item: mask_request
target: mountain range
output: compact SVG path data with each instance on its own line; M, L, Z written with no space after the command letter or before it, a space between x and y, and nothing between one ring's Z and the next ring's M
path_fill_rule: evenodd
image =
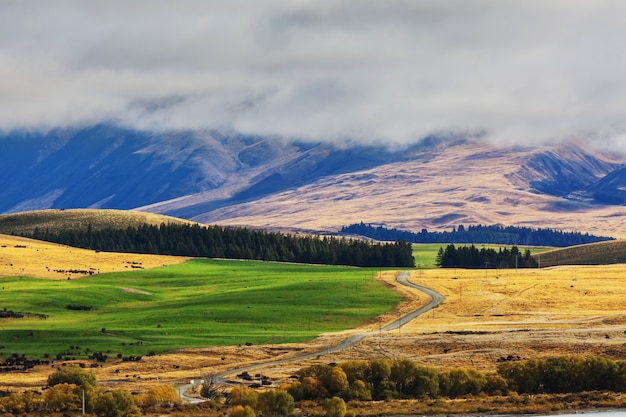
M379 145L316 143L204 131L144 132L108 125L98 125L79 129L58 129L45 132L16 131L0 134L0 213L56 208L102 208L131 209L164 214L211 224L235 225L293 231L337 232L342 226L363 221L408 230L444 230L462 224L494 224L552 228L621 237L626 235L626 156L589 149L572 143L549 146L496 146L475 138L427 138L410 146L393 148Z

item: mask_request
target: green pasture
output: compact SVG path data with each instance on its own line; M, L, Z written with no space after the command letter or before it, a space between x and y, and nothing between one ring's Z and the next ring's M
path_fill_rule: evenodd
M412 248L416 266L419 269L431 269L436 268L436 257L440 247L445 247L449 244L441 244L437 243L435 244L412 244ZM530 249L532 255L552 249L545 247L519 247L523 253L526 249ZM474 245L480 249L481 247L497 249L508 247L510 249L510 245ZM468 244L455 244L456 247L470 245Z
M194 260L183 264L155 269L96 275L85 279L56 281L30 278L0 278L0 309L31 314L23 318L0 318L0 358L16 354L31 357L55 356L85 358L94 352L102 352L113 358L119 355L145 355L152 351L156 353L189 347L297 342L313 338L321 333L352 328L389 309L400 300L399 296L372 278L380 270L333 266L321 266L242 261L210 260ZM67 305L94 307L89 311L68 310Z

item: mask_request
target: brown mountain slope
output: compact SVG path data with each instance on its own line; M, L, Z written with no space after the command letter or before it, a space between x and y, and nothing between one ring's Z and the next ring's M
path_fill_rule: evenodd
M567 194L567 184L578 178L593 181L606 175L622 162L572 146L563 147L556 152L551 148L499 148L475 141L467 141L431 152L432 158L424 159L418 154L408 160L351 173L322 178L312 183L268 196L256 201L222 208L193 217L199 222L271 228L286 227L298 230L338 230L341 226L362 221L410 230L431 229L448 229L459 224L495 224L543 227L621 237L626 237L626 206L602 206ZM543 188L542 193L535 188L538 184ZM550 177L550 170L559 175ZM551 189L552 195L545 192Z

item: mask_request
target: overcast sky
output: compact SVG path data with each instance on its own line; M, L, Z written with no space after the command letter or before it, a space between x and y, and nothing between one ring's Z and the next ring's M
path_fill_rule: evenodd
M145 129L222 129L245 133L328 140L379 141L402 144L435 133L482 133L495 142L536 143L574 139L626 145L626 2L598 0L456 0L310 0L217 0L104 0L1 0L0 9L0 129L65 127L108 121Z

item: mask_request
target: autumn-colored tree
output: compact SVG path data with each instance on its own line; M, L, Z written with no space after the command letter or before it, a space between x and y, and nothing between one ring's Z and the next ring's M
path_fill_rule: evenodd
M71 366L66 366L60 368L48 376L48 386L52 387L53 386L62 383L74 384L79 387L86 389L91 388L95 388L97 385L95 374L91 371L87 371L79 367Z
M98 415L102 417L137 417L141 416L141 412L138 406L136 399L128 391L122 390L115 390L99 395L95 404L95 410Z
M64 383L76 385L75 386L74 394L82 400L83 393L84 393L86 410L89 411L93 410L93 406L97 397L97 382L95 374L91 371L88 371L79 367L68 366L59 368L59 369L48 376L48 386L51 387Z
M246 385L242 385L233 387L230 393L230 404L233 405L250 406L253 410L256 409L258 401L258 393Z
M56 384L45 391L45 398L50 409L64 411L77 409L81 406L81 398L78 394L78 388L76 384L63 382Z
M373 399L378 400L391 399L395 397L396 395L393 384L390 380L391 370L391 361L383 359L377 359L370 362L370 366L368 372L368 379L372 385L372 395Z
M325 417L344 417L346 414L346 404L344 400L340 397L334 396L335 397L325 399L322 404L325 411Z
M150 388L144 399L144 404L150 406L166 404L172 404L176 402L178 398L178 393L174 387L166 385L161 385Z
M302 378L301 382L302 386L303 398L306 399L311 399L326 398L329 394L320 380L314 377L307 377Z
M230 417L256 417L256 414L253 408L247 405L245 406L239 405L235 405L231 410L229 414Z
M10 395L0 398L0 412L5 413L12 413L17 415L26 411L26 406L22 394L18 393L11 393Z
M265 416L269 417L290 415L295 410L294 398L288 393L281 390L269 390L259 394L258 403L258 410Z
M304 399L304 395L303 386L301 382L297 380L287 385L281 386L281 389L283 389L289 393L294 399L296 401L300 401Z
M340 397L347 394L349 387L348 380L346 374L341 367L337 366L331 368L330 373L326 375L326 378L322 381L330 397L331 396L338 396Z
M481 392L485 386L487 381L484 375L473 369L459 368L441 374L440 381L440 387L443 395L453 398L470 394L475 395Z
M485 385L484 390L488 395L505 395L508 393L509 389L507 382L502 376L496 373L490 373L485 375L486 381Z

